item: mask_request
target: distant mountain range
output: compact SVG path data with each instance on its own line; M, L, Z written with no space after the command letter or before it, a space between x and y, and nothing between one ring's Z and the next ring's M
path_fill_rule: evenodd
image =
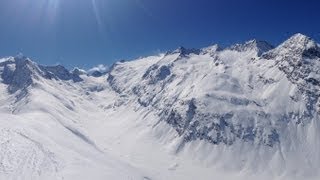
M264 41L253 40L225 48L215 45L200 49L189 49L182 47L170 52L131 61L117 62L108 69L104 67L94 69L88 72L77 68L71 71L61 66L42 66L23 56L0 58L0 179L139 179L143 180L180 179L318 179L320 167L320 46L310 38L301 34L296 34L275 48Z

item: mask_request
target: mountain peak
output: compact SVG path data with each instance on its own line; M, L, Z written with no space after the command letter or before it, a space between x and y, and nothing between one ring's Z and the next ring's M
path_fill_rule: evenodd
M74 74L67 70L64 66L60 65L55 65L57 66L39 66L42 71L43 72L45 76L43 77L50 79L65 80L63 81L73 80L74 82L78 82L82 81L78 74Z
M267 59L271 59L275 57L276 56L283 57L288 56L292 56L296 58L300 58L300 60L299 61L303 60L301 58L304 57L311 58L311 59L316 57L320 59L320 48L319 46L314 40L307 36L300 33L297 33L292 36L287 40L285 41L276 48L270 52L265 54L263 57Z
M200 49L191 48L191 49L183 47L184 46L181 46L179 47L175 50L168 53L166 54L174 54L178 53L182 55L197 54L197 55L200 54Z
M253 40L248 41L243 44L237 44L230 47L229 49L234 50L241 52L248 51L256 51L257 55L258 56L259 56L264 53L274 48L274 47L267 42L265 41L253 39Z
M218 44L214 44L214 45L209 46L201 49L201 54L209 54L207 53L212 54L213 54L218 51L222 50L222 49Z
M20 89L24 89L33 83L33 77L37 77L41 72L41 71L37 65L37 64L33 62L29 59L27 57L18 55L19 56L17 56L13 58L8 58L8 60L0 64L1 67L3 67L3 71L1 74L1 79L2 77L4 83L8 85L8 92L13 93Z
M293 35L288 39L302 40L306 41L304 40L310 40L311 38L301 33L297 33Z
M80 68L76 67L71 71L72 74L80 76L81 75L85 75L88 73L86 71Z
M310 49L319 47L318 46L317 43L309 37L300 33L296 33L298 34L295 34L279 46L281 48L292 49L290 50L297 51L301 51Z
M61 65L53 66L45 66L39 65L23 55L19 54L18 56L6 58L5 60L0 63L0 68L4 69L0 73L2 79L4 83L8 85L8 90L11 94L21 89L25 89L34 83L34 79L38 79L42 78L49 79L65 80L65 81L69 80L73 80L74 82L78 82L83 80L78 76L80 75L70 73L65 67Z

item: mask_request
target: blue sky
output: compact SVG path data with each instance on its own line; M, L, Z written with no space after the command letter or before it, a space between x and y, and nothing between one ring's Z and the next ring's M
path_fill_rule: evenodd
M50 65L60 63L70 68L74 66L88 68L97 64L111 64L117 60L134 58L174 49L180 46L200 48L215 43L221 44L225 46L255 38L269 41L273 44L278 44L296 32L300 32L312 37L320 42L320 0L314 0L302 1L290 0L0 0L0 56L14 55L20 52L40 63Z

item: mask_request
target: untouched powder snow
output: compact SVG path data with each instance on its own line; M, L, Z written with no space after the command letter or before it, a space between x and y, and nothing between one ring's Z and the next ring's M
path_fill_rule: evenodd
M263 41L254 40L223 49L216 45L201 49L187 49L182 47L167 53L126 62L115 63L108 71L94 76L80 69L74 69L71 73L62 66L41 66L22 56L0 59L0 179L111 179L158 180L177 179L186 180L201 179L205 180L220 179L232 180L247 179L268 179L283 180L318 179L320 167L320 127L319 120L320 52L318 44L302 34L297 34L275 48Z

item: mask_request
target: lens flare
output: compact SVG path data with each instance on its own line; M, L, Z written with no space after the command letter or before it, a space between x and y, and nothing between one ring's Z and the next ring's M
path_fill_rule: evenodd
M102 20L101 19L99 10L97 6L96 0L91 0L93 11L95 15L96 21L99 27L101 28L102 26Z
M60 0L36 0L36 3L35 0L21 0L19 7L24 10L20 12L19 16L24 16L30 18L30 20L35 21L32 23L38 23L40 22L46 24L54 24L57 18L60 2Z
M57 17L59 5L60 4L60 0L43 0L45 1L43 5L43 9L45 9L47 18L48 18L49 22L50 23L54 23Z

